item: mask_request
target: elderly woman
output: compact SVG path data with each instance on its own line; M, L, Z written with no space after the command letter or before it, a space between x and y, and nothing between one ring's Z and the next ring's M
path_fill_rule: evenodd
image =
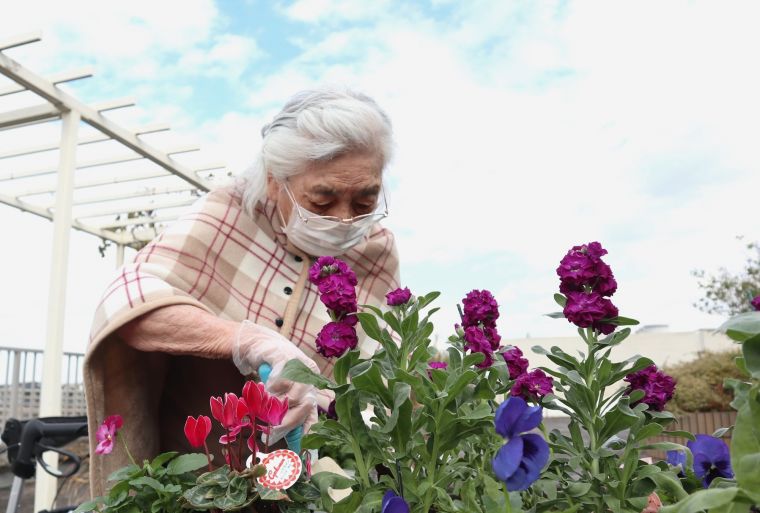
M354 268L358 279L357 296L359 304L380 302L385 293L398 286L398 260L392 233L375 223L387 214L382 179L392 148L391 124L386 114L368 96L344 90L323 89L296 94L263 130L262 150L251 170L233 186L213 191L196 203L194 210L180 219L138 253L133 262L123 267L106 291L96 313L85 363L85 385L91 434L108 414L121 414L125 421L122 433L138 461L165 450L190 450L182 432L187 415L209 414L209 397L240 391L246 376L265 362L273 367L267 386L271 392L289 399L290 409L281 426L272 435L273 442L298 425L307 428L316 420L316 404L326 407L331 399L309 386L290 382L278 377L284 363L295 358L326 375L332 374L332 362L316 353L315 336L329 319L314 285L307 280L308 270L315 256L339 256ZM92 495L102 495L107 474L126 463L124 455L117 451L107 457L92 457L91 476ZM360 333L360 347L365 353L375 350ZM90 447L94 456L95 440L91 436Z

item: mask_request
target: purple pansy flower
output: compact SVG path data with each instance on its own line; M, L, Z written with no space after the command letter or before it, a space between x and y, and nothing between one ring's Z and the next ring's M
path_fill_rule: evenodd
M687 459L685 451L676 450L672 450L666 452L666 462L670 465L675 467L679 467L678 476L684 476L685 474Z
M521 397L510 397L500 405L496 412L494 421L496 431L509 441L499 449L492 461L492 468L497 477L504 482L508 491L521 491L527 489L539 476L549 457L549 448L547 442L540 436L536 434L522 434L536 428L542 421L542 407L538 406L529 407Z
M412 296L411 291L407 287L403 288L398 288L386 294L386 301L389 306L399 306L405 304L409 302Z
M393 490L388 490L384 495L382 500L381 513L409 513L410 510L409 506L403 498L398 496Z
M317 352L325 357L340 357L348 350L356 348L358 340L355 328L348 324L341 322L328 322L322 329L318 335L316 342Z
M553 381L541 369L536 369L530 372L520 375L515 381L510 392L511 397L520 397L524 399L536 402L541 398L553 392Z
M723 440L706 434L698 434L695 441L688 441L687 446L691 451L693 455L693 469L696 476L702 479L703 486L707 488L716 477L733 478L734 474L731 465L729 448Z
M567 295L567 300L563 312L568 321L582 328L592 327L605 335L614 332L615 326L602 321L618 316L618 310L610 300L597 293L569 292Z
M509 378L513 380L526 373L529 366L529 361L524 357L522 352L518 347L514 346L502 353L508 368L509 374Z
M623 378L630 384L625 394L629 395L633 390L644 390L645 396L634 404L643 403L648 405L650 410L661 411L665 408L667 402L672 399L674 392L676 383L674 379L670 376L657 369L656 365L652 365L644 369L630 374Z
M499 315L498 304L492 294L487 290L471 290L463 300L463 325L466 327L481 324L484 326L495 327L495 322Z
M754 308L756 311L760 311L760 294L752 299L751 304Z

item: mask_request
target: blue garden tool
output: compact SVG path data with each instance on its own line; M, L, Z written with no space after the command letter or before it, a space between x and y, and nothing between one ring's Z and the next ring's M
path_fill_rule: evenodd
M301 451L301 440L303 436L303 426L298 426L285 435L285 439L289 449L299 455ZM258 367L258 373L262 383L266 383L271 373L272 369L270 365L265 362Z

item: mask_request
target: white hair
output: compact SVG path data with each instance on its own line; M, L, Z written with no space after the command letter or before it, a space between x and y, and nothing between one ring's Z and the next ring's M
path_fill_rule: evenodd
M262 128L263 143L259 155L251 166L243 175L241 184L244 208L251 216L257 202L266 196L267 174L271 174L274 179L281 182L305 171L310 163L327 161L342 155L355 152L362 152L379 156L384 169L391 157L393 144L391 122L386 113L369 97L361 93L343 88L326 87L318 89L302 91L293 96L271 122Z

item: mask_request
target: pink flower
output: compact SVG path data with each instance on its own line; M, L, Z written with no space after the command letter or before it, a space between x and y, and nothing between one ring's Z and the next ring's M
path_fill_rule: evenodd
M751 304L754 308L756 311L760 311L760 294L752 299Z
M493 355L494 347L498 348L500 337L494 328L482 328L475 326L470 326L465 329L464 336L465 343L464 347L472 353L479 352L484 354L484 361L475 365L481 369L490 367L493 362Z
M663 411L667 402L672 399L675 389L676 383L674 379L670 376L657 369L655 364L638 371L627 375L624 380L630 383L629 388L624 392L628 395L635 390L643 390L646 395L635 404L644 403L648 404L650 410L659 411Z
M96 454L110 454L113 449L114 441L117 435L118 431L123 425L123 418L119 415L111 415L105 419L96 432L96 439L98 443L95 450Z
M196 420L193 416L188 416L184 427L184 432L187 439L191 446L196 448L204 446L207 438L211 430L211 419L207 416L200 415Z

